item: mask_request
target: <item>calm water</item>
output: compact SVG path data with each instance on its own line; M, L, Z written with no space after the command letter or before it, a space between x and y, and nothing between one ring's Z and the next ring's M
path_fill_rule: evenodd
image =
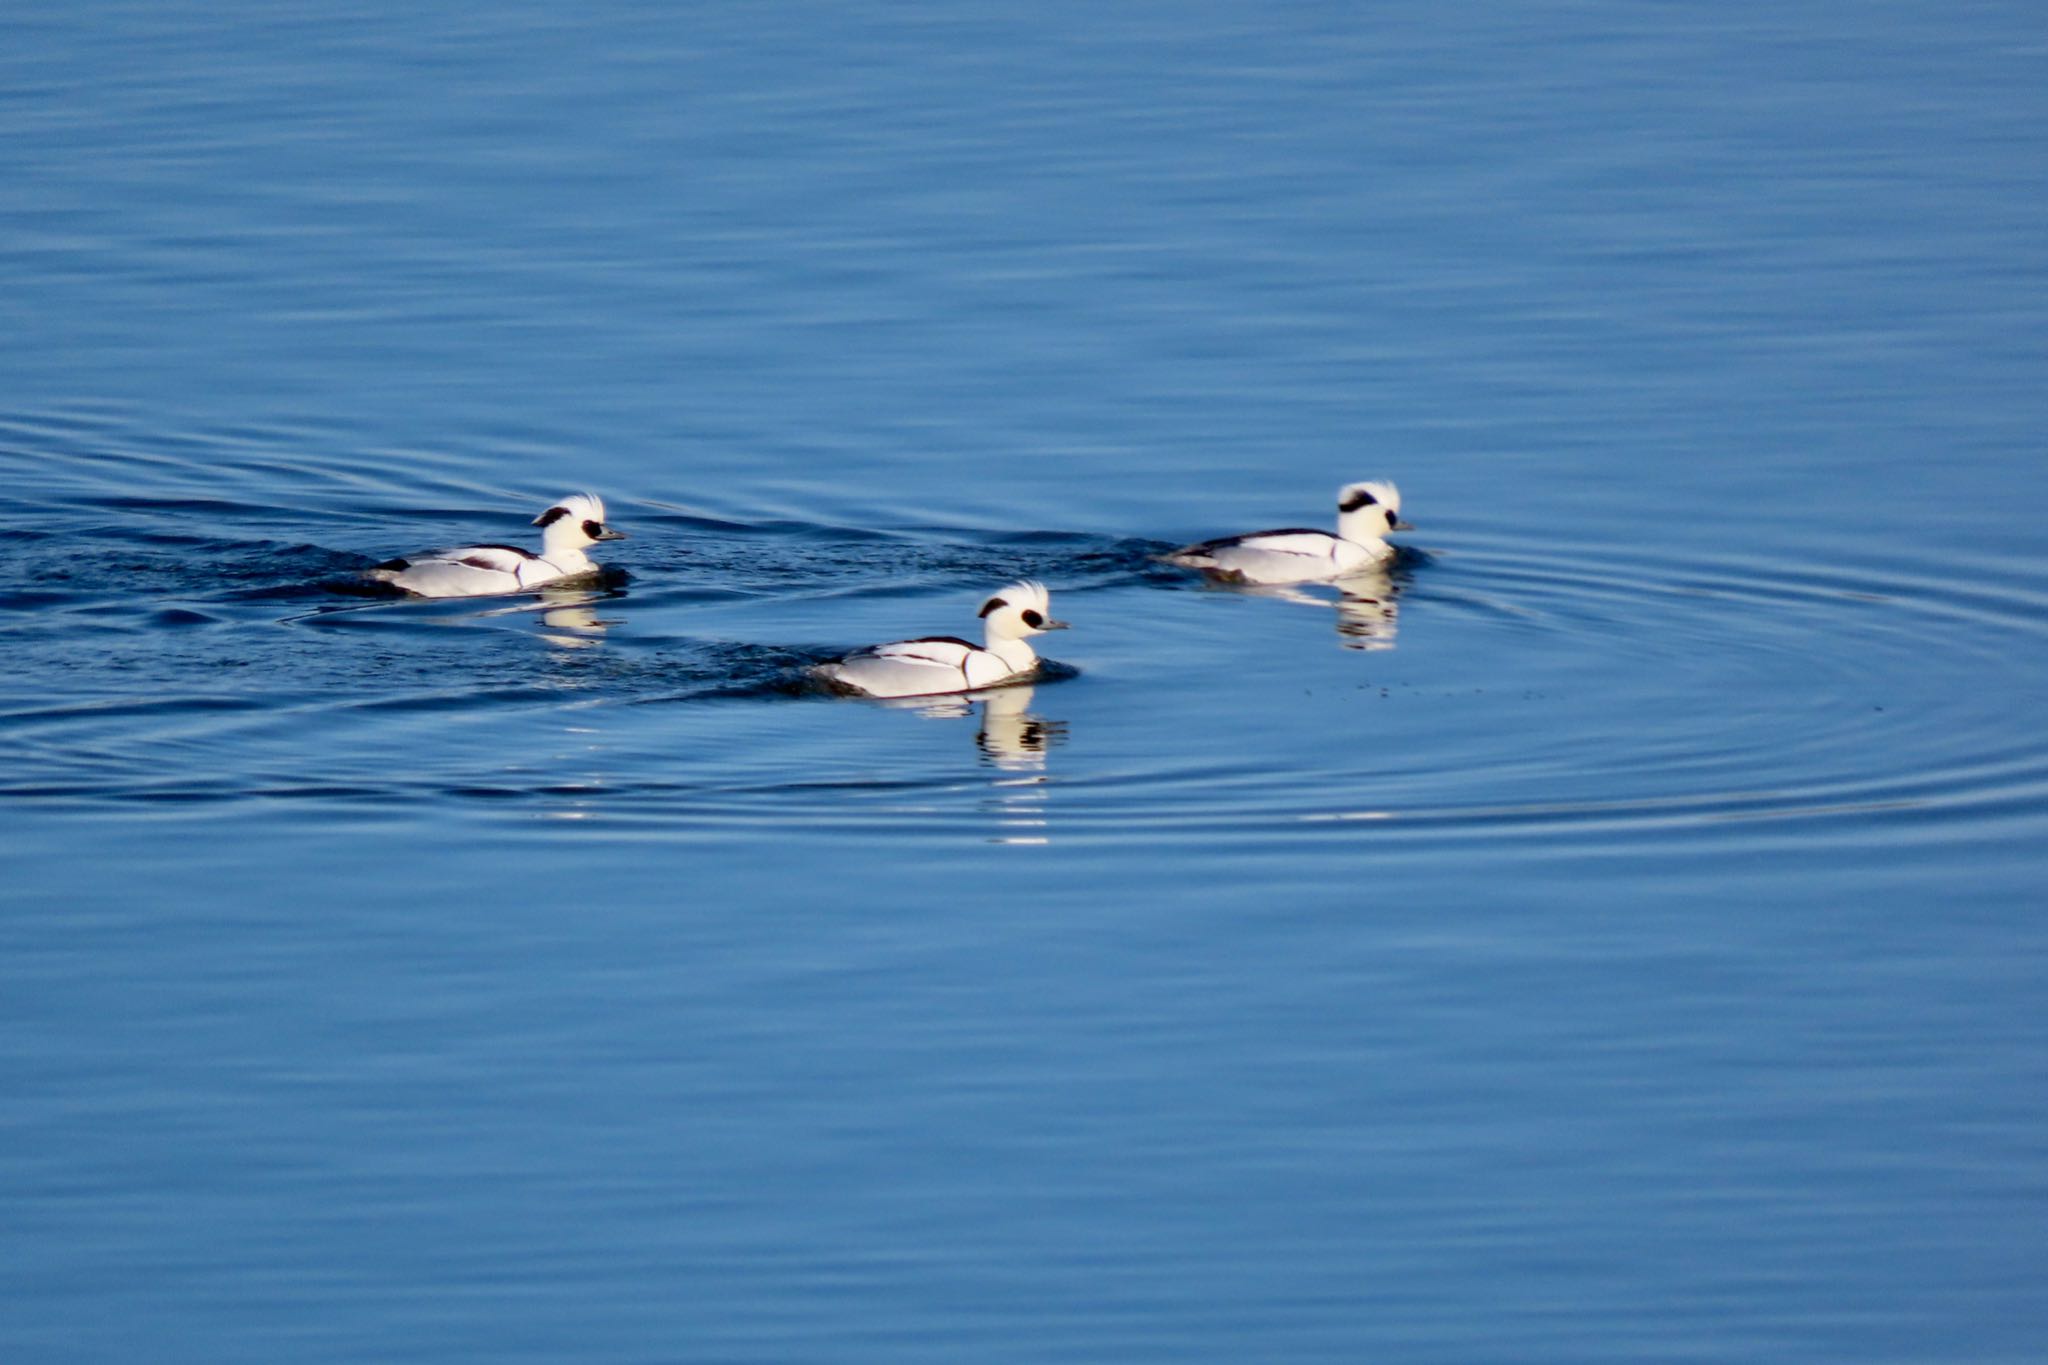
M441 8L81 4L13 18L0 59L0 660L0 1357L12 1361L2022 1361L2048 1354L2048 922L2048 559L2048 40L2031 5L1128 6L534 5ZM970 630L982 595L1021 573L1053 586L1063 677L979 702L896 708L803 694L803 663L875 639ZM1338 483L1399 479L1415 547L1368 602L1207 589L1151 560L1184 539L1331 519ZM629 533L605 592L424 604L333 592L365 563L438 543L519 540L550 499L590 486Z

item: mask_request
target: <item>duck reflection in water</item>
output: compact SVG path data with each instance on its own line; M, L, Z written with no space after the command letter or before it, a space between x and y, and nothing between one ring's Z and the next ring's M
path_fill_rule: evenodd
M1067 722L1047 719L1031 710L1036 688L1027 684L945 696L881 700L879 704L936 719L963 718L978 712L980 723L974 738L983 762L997 770L984 806L998 826L993 842L1017 845L1042 845L1049 842L1046 805L1052 781L1045 770L1047 752L1067 740Z
M1043 772L1047 750L1066 741L1067 722L1046 719L1030 710L1037 688L1026 683L975 692L910 698L876 699L877 704L893 709L907 710L930 719L956 719L978 714L981 722L974 739L986 762L1007 771Z
M1044 719L1030 710L1035 689L1027 685L996 690L985 695L981 701L982 715L976 742L986 760L1006 772L1043 772L1047 750L1065 741L1068 723Z
M534 601L492 609L480 614L491 616L539 613L542 630L541 638L549 644L563 649L588 649L600 643L605 632L621 621L598 617L596 603L620 594L595 589L550 587L539 590Z
M1317 585L1268 585L1216 584L1217 589L1335 610L1335 627L1341 647L1360 651L1380 651L1395 648L1398 623L1400 585L1386 569L1372 569Z

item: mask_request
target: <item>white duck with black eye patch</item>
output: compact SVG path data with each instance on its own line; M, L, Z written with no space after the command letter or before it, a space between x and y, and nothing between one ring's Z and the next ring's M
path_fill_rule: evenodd
M368 571L368 577L425 598L480 596L519 592L598 571L598 566L584 551L595 542L625 539L625 534L606 525L604 504L596 494L579 493L560 499L532 522L542 528L542 551L538 554L513 546L497 544L463 546L387 561Z
M1295 528L1226 537L1185 546L1162 557L1165 562L1197 570L1220 580L1265 585L1335 580L1388 562L1396 551L1384 538L1388 532L1414 529L1400 517L1401 498L1397 487L1390 481L1365 481L1347 485L1339 491L1337 533Z
M1043 583L1023 581L1001 588L982 605L979 613L984 622L985 643L981 647L959 637L929 637L873 646L816 667L815 674L837 690L875 697L926 696L979 690L1026 678L1036 673L1040 660L1028 641L1030 636L1068 627L1050 616L1049 597Z

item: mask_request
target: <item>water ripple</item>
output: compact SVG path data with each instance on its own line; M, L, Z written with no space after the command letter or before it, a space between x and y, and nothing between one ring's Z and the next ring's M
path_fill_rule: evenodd
M530 497L429 473L405 491L366 499L361 478L328 477L294 444L336 435L284 429L148 441L105 417L0 415L0 461L44 461L29 522L0 549L0 625L18 682L0 717L15 754L0 797L76 803L456 801L545 810L573 800L613 823L968 831L986 822L992 784L1029 770L1048 837L1220 835L1607 841L1678 828L1755 822L1932 819L2040 809L2048 789L2048 743L2009 721L2048 671L2048 595L2031 565L1916 546L1878 558L1798 563L1745 547L1555 542L1458 524L1448 512L1379 590L1371 632L1337 619L1338 643L1380 651L1341 659L1311 622L1345 604L1333 595L1220 593L1155 562L1169 541L1035 529L746 522L664 502L615 498L614 519L632 529L606 585L521 598L429 603L365 594L356 571L376 557L421 543L518 535ZM1151 675L1148 699L1119 713L1085 680L1047 688L1017 716L972 700L937 718L977 718L980 748L939 745L928 730L875 731L859 704L820 701L803 683L806 665L874 637L969 630L978 593L1024 576L1043 578L1095 619L1072 647L1116 650L1101 679ZM530 737L594 707L607 717L587 775L568 781L498 755L508 730ZM1301 735L1364 723L1375 743L1302 746ZM1056 754L1004 745L1003 734L1068 735L1085 738ZM1216 732L1191 742L1183 712Z

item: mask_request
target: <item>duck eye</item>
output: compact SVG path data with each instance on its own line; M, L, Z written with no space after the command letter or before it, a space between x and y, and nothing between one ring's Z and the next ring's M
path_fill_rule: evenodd
M601 535L603 528L600 522L586 519L583 523L583 531L590 538L595 540Z
M1022 618L1026 625L1034 629L1042 626L1045 618L1037 610L1027 609L1022 614Z
M1398 518L1396 513L1389 509L1386 513L1386 519L1389 527L1392 528L1397 524Z

